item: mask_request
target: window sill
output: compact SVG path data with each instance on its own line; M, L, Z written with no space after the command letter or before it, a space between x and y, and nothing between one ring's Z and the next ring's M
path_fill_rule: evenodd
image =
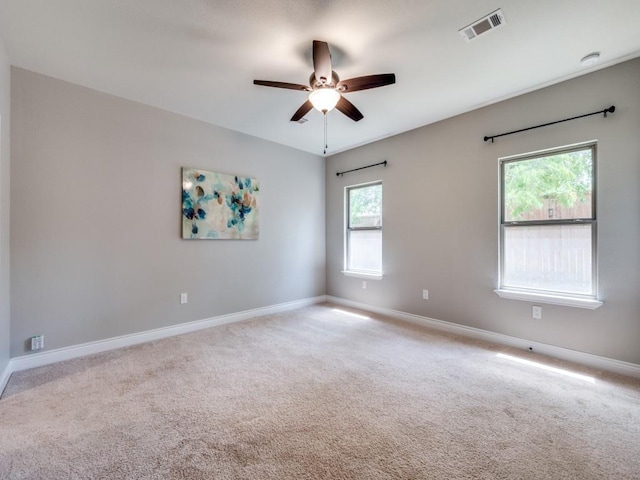
M342 271L341 273L346 276L350 277L359 278L367 280L382 280L383 276L380 272L380 274L373 274L360 272L350 271Z
M552 295L518 291L501 289L493 290L499 297L509 299L526 301L557 305L595 310L596 309L603 305L603 302L598 300L592 299L569 297L557 295Z

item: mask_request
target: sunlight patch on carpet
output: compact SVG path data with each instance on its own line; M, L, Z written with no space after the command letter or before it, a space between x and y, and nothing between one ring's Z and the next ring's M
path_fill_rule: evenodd
M370 320L370 317L364 315L358 314L340 309L334 308L333 307L332 311L342 314L347 315L354 318L362 319L366 320Z
M579 379L585 381L592 383L595 383L595 378L580 374L567 370L524 359L500 353L496 357L535 367L547 371L556 373L573 378Z

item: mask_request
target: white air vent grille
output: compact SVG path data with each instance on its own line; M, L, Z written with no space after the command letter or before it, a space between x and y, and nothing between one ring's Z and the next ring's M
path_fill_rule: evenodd
M459 30L459 32L464 39L468 42L483 34L501 26L507 23L500 8L482 18Z
M502 15L500 11L500 14L496 13L492 14L489 18L490 21L494 28L501 25L502 23Z

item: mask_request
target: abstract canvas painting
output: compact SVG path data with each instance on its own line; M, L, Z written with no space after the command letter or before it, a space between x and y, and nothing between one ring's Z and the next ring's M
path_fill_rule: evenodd
M258 213L259 199L259 184L257 180L252 178L213 172L190 168L182 168L182 237L189 239L258 239L259 231Z

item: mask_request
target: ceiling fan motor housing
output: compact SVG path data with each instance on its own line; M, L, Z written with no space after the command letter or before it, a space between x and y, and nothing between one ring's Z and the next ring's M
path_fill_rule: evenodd
M309 79L309 83L312 89L324 87L331 87L336 88L340 80L338 74L334 71L332 71L332 77L330 82L322 82L316 80L315 72L312 72ZM324 77L321 78L324 79Z

